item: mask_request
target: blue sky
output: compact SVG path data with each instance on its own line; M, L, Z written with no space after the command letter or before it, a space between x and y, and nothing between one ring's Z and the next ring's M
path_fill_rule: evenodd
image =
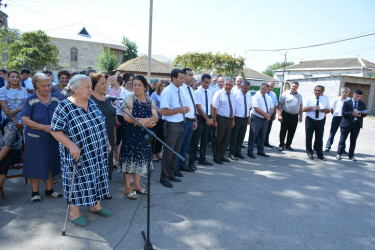
M171 58L190 51L205 52L211 51L246 57L246 66L259 71L265 70L266 66L278 61L283 61L285 51L271 52L245 52L249 49L270 49L296 47L315 44L353 36L375 32L375 1L369 0L348 1L326 0L305 1L287 0L280 1L226 0L192 0L188 1L172 0L154 0L153 35L153 53L167 56ZM120 42L123 35L127 36L138 44L140 52L147 53L149 13L149 0L109 0L105 1L93 0L61 0L57 1L43 0L7 0L8 7L1 9L9 15L9 26L26 31L39 29L46 30L75 23L82 23L97 29ZM307 49L287 51L287 60L297 63L303 60L314 60L328 58L359 57L375 62L375 35L367 37L330 45Z

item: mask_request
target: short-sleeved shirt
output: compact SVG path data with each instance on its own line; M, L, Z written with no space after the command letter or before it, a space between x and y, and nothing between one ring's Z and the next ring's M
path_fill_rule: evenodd
M157 93L155 90L151 95L151 99L152 99L158 110L159 108L160 110L161 95L157 94ZM161 119L161 115L158 114L159 119Z
M14 110L21 106L25 100L28 96L26 89L22 87L21 89L11 89L13 88L6 89L6 87L2 87L4 88L0 88L0 100L6 101L6 104L9 109L10 110ZM14 115L14 117L18 123L21 123L22 119L21 112L19 112ZM4 111L2 111L2 114L5 115Z
M4 87L5 85L5 81L3 77L1 75L0 78L0 88Z
M183 106L188 106L190 110L189 111L189 112L185 114L186 119L187 118L194 119L196 115L194 112L196 109L195 105L196 103L195 93L193 89L189 86L184 83L180 88L180 91L182 95L182 100ZM189 92L190 89L190 94ZM191 97L190 95L191 92ZM192 99L193 97L193 101Z
M205 89L201 86L195 91L196 103L201 105L201 108L206 115L211 115L211 107L213 100L213 98L212 93L210 89ZM207 107L206 104L206 92L207 94ZM199 114L198 111L197 114Z
M331 106L331 108L333 111L333 116L342 116L342 110L343 104L346 100L350 100L350 97L348 97L344 100L343 100L340 95L339 97L335 98Z
M229 99L230 97L231 102L232 110L233 117L235 115L235 111L236 101L234 95L231 93L229 93L229 98L228 99L228 95L224 88L216 92L213 98L213 106L217 111L217 115L223 116L228 118L232 118L230 116L230 110Z
M259 90L252 98L252 105L253 109L252 110L252 114L257 116L261 118L265 118L261 114L257 113L255 109L253 108L257 107L260 108L263 112L268 113L270 113L270 109L273 108L274 108L271 97L266 94L263 96ZM267 107L266 105L267 102Z
M271 97L273 106L276 107L277 107L278 103L276 94L272 91L271 91L266 94L270 97Z
M235 116L238 117L249 117L250 113L250 109L252 106L252 98L249 91L244 95L241 89L238 89L234 94L236 99ZM245 96L246 98L246 114L245 112Z
M318 97L319 101L319 105L320 109L330 109L330 106L328 98L323 96ZM319 117L317 118L315 117L316 113L315 110L311 110L311 111L306 112L306 116L311 118L315 120L321 120L325 118L325 113L323 112L319 112ZM317 100L316 96L314 94L307 99L306 100L304 104L304 107L309 107L316 106L317 104Z
M179 88L177 87L172 83L165 88L164 89L161 95L161 99L160 108L162 109L164 108L172 110L173 109L179 108L181 107L179 93ZM177 113L177 114L165 116L165 115L162 116L163 120L165 120L169 122L176 122L174 123L183 122L184 120L184 115L181 113ZM182 100L182 95L181 98Z
M292 95L291 91L285 91L287 92L283 92L279 99L279 102L284 104L283 105L282 110L287 113L295 115L295 114L299 114L302 103L303 105L303 100L301 95L299 93L293 94Z

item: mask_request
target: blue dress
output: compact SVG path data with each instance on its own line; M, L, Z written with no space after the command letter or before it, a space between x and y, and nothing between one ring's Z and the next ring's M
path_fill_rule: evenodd
M41 130L35 130L26 126L24 132L24 161L23 174L25 177L45 180L49 179L49 171L52 171L52 177L60 173L60 161L58 143L52 135ZM40 124L49 125L51 124L52 117L55 110L60 101L60 100L56 95L52 94L48 103L44 103L38 98L36 94L31 94L25 101L22 108L22 116L28 117L33 121Z
M120 150L119 171L123 173L129 173L141 175L147 173L147 166L148 158L149 154L147 144L144 138L147 132L140 127L129 123L125 122L123 133L122 141L122 145ZM123 105L123 109L127 112L127 108L132 109L132 115L137 118L147 118L152 117L152 108L156 108L154 104L150 98L146 98L146 102L144 103L140 101L133 95L130 95L125 98L125 102Z
M80 148L81 152L77 165L72 193L71 205L78 206L93 206L100 200L109 196L108 167L108 140L105 122L105 118L93 100L88 100L88 109L87 111L71 102L69 99L64 99L57 107L53 116L51 126L51 131L61 131ZM63 182L64 196L67 202L69 194L73 171L73 159L70 153L69 149L60 144L60 150L62 177Z

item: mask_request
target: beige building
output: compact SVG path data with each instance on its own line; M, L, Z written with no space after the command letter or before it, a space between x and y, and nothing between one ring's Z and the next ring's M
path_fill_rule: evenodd
M103 52L104 46L110 48L118 58L119 65L122 61L123 57L123 52L127 50L127 47L105 34L91 27L86 27L81 24L74 24L46 31L47 35L51 37L51 44L57 47L59 54L59 64L71 72L85 70L89 68L95 69L96 57Z

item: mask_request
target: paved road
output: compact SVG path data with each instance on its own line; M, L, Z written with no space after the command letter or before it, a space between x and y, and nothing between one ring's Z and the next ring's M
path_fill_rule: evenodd
M360 132L356 156L359 162L352 162L347 159L336 161L334 152L326 153L327 163L317 159L313 161L308 159L304 151L304 124L299 125L293 146L295 151L278 152L276 148L266 150L272 156L266 159L261 157L210 167L200 167L196 173L186 173L182 183L176 184L174 189L163 188L158 182L160 163L155 164L152 179L151 241L156 249L353 249L375 249L375 152L374 148L375 120L366 118L365 129ZM67 236L61 236L66 207L62 200L42 197L42 202L33 204L29 201L30 195L30 186L23 184L22 178L7 180L5 185L6 199L0 199L0 249L142 249L144 243L140 232L146 229L146 198L140 198L135 201L124 198L121 175L116 173L111 185L112 200L103 202L104 206L112 210L115 215L108 219L91 214L87 208L82 211L91 223L87 228L78 228L69 222L67 226ZM277 146L278 139L279 123L275 121L270 142ZM330 121L327 121L324 139L327 140ZM54 189L61 190L61 180ZM338 136L333 147L337 148Z

